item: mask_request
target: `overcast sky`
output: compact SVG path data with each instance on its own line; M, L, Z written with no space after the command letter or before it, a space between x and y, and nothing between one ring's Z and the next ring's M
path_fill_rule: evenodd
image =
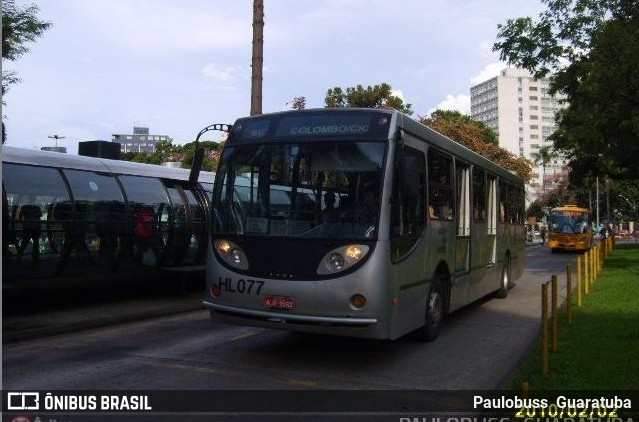
M17 62L3 62L3 69L16 71L22 82L7 92L3 109L8 128L8 145L35 148L54 144L48 135L66 136L59 144L76 153L78 140L110 140L113 133L131 133L134 125L150 127L150 133L170 135L177 144L192 140L200 129L212 123L229 123L249 113L252 39L252 0L15 0L18 6L34 3L40 7L39 17L54 24ZM499 24L520 16L536 16L544 8L539 0L265 0L263 112L286 110L295 96L306 96L308 108L321 107L328 88L387 83L402 94L418 116L424 116L437 108L453 109L470 113L470 86L496 75L506 65L498 63L498 55L491 51Z

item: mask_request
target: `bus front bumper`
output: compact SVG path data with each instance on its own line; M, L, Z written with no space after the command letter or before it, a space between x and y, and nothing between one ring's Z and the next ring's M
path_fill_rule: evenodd
M363 327L378 324L377 318L364 318L350 317L346 318L340 317L328 317L290 314L282 312L274 312L240 308L226 305L216 304L205 300L202 305L210 310L226 314L234 314L234 315L260 319L273 322L284 323L288 322L306 324L319 324L340 326Z

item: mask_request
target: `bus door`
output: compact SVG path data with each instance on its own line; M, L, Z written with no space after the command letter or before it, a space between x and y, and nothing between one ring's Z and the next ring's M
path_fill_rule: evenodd
M487 214L487 198L486 171L474 165L472 171L472 218L471 222L472 226L471 231L471 281L469 293L471 300L481 297L483 292L484 278L487 272L487 266L489 263L489 257L492 252L492 244L489 244L487 233L488 233Z
M397 150L396 159L391 206L391 262L393 263L391 279L397 281L396 287L400 305L397 309L394 325L402 330L419 328L424 322L424 309L423 305L427 291L426 280L433 275L426 274L426 270L431 267L430 263L435 259L428 254L427 243L431 241L426 237L422 243L418 241L423 237L426 220L425 215L426 165L425 155L423 150L425 145L421 143L410 146L402 146Z
M463 306L467 299L470 280L471 251L471 174L469 165L456 161L455 176L457 210L456 215L456 223L457 227L455 245L455 275L451 293L450 310Z
M458 162L456 168L457 206L458 206L457 225L456 254L456 260L455 273L468 273L470 270L470 234L471 226L470 221L471 217L470 194L470 168L466 165Z
M164 180L170 200L170 210L161 216L160 228L166 245L162 262L167 265L192 264L201 261L206 249L206 217L200 196L195 194L189 184L168 180Z

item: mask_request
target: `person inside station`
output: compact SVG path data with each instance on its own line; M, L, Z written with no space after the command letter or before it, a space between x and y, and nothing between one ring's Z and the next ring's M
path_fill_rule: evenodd
M142 207L135 213L135 222L134 233L135 235L136 257L139 262L146 266L153 266L157 264L158 253L155 246L155 213L151 207Z
M25 251L30 244L32 245L31 254L33 263L39 261L40 246L39 243L42 227L41 229L41 221L42 213L39 206L32 204L24 204L19 206L17 213L16 220L21 223L22 231L22 237L17 249L18 259L21 259Z

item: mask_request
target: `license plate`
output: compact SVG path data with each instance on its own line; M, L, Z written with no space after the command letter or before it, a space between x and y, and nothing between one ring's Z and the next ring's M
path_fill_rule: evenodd
M295 309L295 297L271 296L267 296L265 299L265 306L269 308L282 309Z

